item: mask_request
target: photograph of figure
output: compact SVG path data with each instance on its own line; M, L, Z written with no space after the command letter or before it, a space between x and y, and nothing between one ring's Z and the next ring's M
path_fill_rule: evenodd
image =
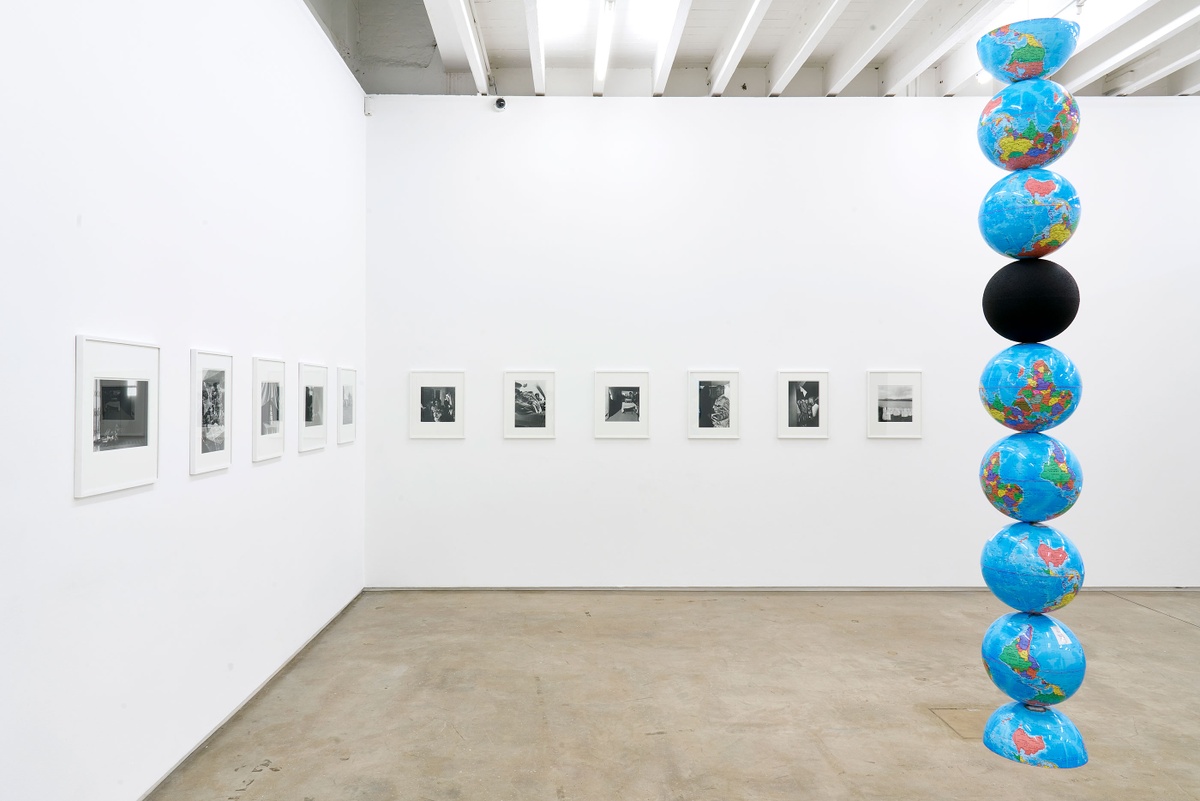
M519 428L545 428L547 423L546 416L547 400L546 381L532 380L524 382L514 382L515 401L514 410L514 427Z
M273 435L280 433L280 382L268 382L261 383L260 414L260 434L264 436Z
M913 423L913 385L907 385L879 385L877 395L877 422L904 423Z
M421 386L420 391L420 421L424 423L455 423L455 387L451 386L434 387L430 386Z
M728 392L731 382L727 380L700 380L698 384L698 406L698 424L700 428L730 428L731 403Z
M350 425L354 423L354 390L352 386L344 385L342 388L342 414L341 425Z
M226 394L226 370L205 370L201 382L201 453L221 452L225 448L226 410L225 404Z
M792 428L815 428L820 426L820 414L819 381L788 381L788 426Z
M305 427L318 426L323 425L324 399L324 386L307 385L305 389Z
M640 409L639 405L641 389L636 386L626 387L608 387L608 407L604 418L606 422L640 422Z

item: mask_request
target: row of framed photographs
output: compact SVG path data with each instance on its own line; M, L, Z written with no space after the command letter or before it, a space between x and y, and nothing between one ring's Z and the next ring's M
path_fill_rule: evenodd
M650 422L650 377L648 372L596 371L594 387L595 438L648 438ZM409 432L410 438L461 438L465 436L465 373L451 371L411 372ZM867 371L866 433L870 438L921 438L921 373L913 371ZM688 438L738 438L740 434L739 372L735 371L688 371ZM504 373L504 437L509 438L555 438L555 372L544 371ZM829 437L828 372L779 371L778 376L778 438L825 438Z
M78 335L76 339L76 446L74 494L77 499L155 482L158 473L159 353L158 346ZM190 473L194 475L227 468L232 464L233 436L233 356L194 348L191 352L189 400ZM281 359L253 358L251 455L255 462L281 457L284 452L284 413L287 393L286 364ZM324 448L328 439L328 367L299 362L298 449L303 452ZM357 374L353 368L337 368L339 394L335 420L338 444L355 441Z

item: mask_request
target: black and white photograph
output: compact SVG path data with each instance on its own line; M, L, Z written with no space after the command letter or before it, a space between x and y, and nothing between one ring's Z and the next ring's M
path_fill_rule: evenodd
M302 423L298 428L298 450L303 452L321 449L325 447L328 438L326 423L326 389L328 381L328 370L325 366L312 364L299 363L300 411Z
M525 438L548 439L555 437L554 394L554 373L547 371L535 372L505 372L503 379L505 398L505 438Z
M739 376L736 371L707 372L689 371L688 376L689 394L688 438L715 439L730 439L739 437L739 423L738 392Z
M645 438L649 436L649 419L648 408L649 374L644 372L609 372L597 371L596 376L596 426L595 437L600 438Z
M276 435L280 433L282 424L280 413L281 407L281 382L275 381L264 381L260 386L260 399L259 432L262 436Z
M233 361L231 355L192 349L191 354L191 420L190 471L192 475L228 468L231 464L232 436L231 414L228 399L232 397Z
M828 371L780 371L778 381L778 437L793 439L821 439L829 436L827 395Z
M319 426L324 425L324 386L305 386L305 412L304 421L306 427Z
M820 399L819 382L811 381L790 381L788 385L788 426L792 428L815 428L820 426Z
M254 357L252 361L253 377L252 395L251 458L255 462L278 458L284 454L284 415L287 391L285 379L285 361L261 357Z
M409 438L455 439L465 437L465 374L459 371L410 372Z
M113 379L96 379L95 384L95 403L93 419L93 451L104 451L148 446L147 415L148 382Z
M225 448L225 426L226 370L205 370L201 384L201 453L222 452Z
M867 399L868 403L868 437L879 438L919 438L921 434L921 373L913 371L868 371Z
M158 458L158 402L159 350L158 346L76 335L74 495L81 498L152 483L157 480Z
M356 437L356 401L357 385L356 370L350 368L338 367L338 384L340 391L340 417L337 423L337 443L346 444L354 441Z
M447 424L456 422L455 388L451 386L422 386L420 392L420 422L431 423Z

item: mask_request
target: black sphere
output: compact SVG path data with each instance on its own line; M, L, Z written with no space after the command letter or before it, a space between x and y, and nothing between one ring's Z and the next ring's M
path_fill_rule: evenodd
M1013 261L997 271L988 283L983 294L983 311L988 324L1001 336L1017 342L1039 342L1056 336L1068 328L1077 314L1080 299L1078 286L1070 272L1056 263L1041 259Z

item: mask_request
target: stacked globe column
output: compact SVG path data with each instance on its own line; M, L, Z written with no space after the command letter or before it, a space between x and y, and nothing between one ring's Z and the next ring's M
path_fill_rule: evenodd
M1082 388L1077 368L1065 354L1043 342L1063 332L1075 318L1079 302L1078 287L1067 269L1043 258L1063 246L1077 230L1080 212L1079 198L1069 180L1045 167L1063 155L1073 142L1079 126L1079 108L1067 89L1048 79L1074 52L1079 26L1060 19L1036 19L1004 26L982 37L976 49L987 72L1009 84L985 105L978 128L979 143L988 159L1007 172L986 195L979 212L980 230L990 247L1014 261L999 270L987 284L982 302L986 319L995 332L1015 343L990 359L981 375L979 394L987 413L1013 433L989 447L980 465L980 483L993 507L1016 521L990 537L980 558L984 580L996 596L1016 611L998 618L985 633L981 650L985 668L995 685L1013 700L994 711L985 727L983 742L993 752L1018 762L1049 767L1077 767L1087 762L1087 752L1077 727L1054 706L1070 697L1081 684L1087 667L1083 649L1073 631L1049 614L1072 601L1082 585L1085 573L1079 551L1066 535L1045 523L1069 511L1081 494L1083 475L1078 461L1067 446L1045 432L1067 420L1078 406Z

